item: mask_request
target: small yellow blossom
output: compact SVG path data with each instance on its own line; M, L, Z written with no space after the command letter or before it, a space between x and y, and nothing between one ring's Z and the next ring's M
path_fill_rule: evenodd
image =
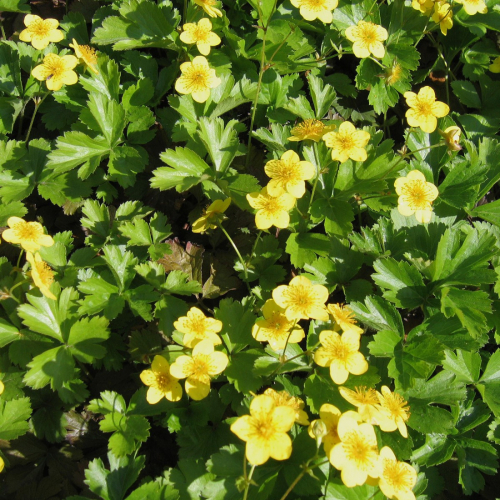
M274 289L272 293L272 297L279 306L285 309L286 317L290 320L310 319L311 318L327 322L329 317L325 305L329 295L327 288L322 285L313 285L307 277L301 276L296 276L290 281L289 285L281 285Z
M450 4L446 3L439 3L435 3L434 12L432 16L432 20L436 23L440 25L440 29L443 35L447 35L447 31L452 28L453 24L453 19L452 21L453 13L452 8Z
M316 18L326 24L332 23L333 19L333 15L332 11L338 6L338 0L290 0L293 6L300 9L299 11L301 16L308 21L314 21Z
M436 1L434 0L412 0L412 7L427 16L430 16L433 12Z
M43 228L41 224L37 222L27 222L18 217L10 217L7 222L9 229L5 230L2 234L3 239L9 243L20 244L25 251L32 252L38 251L42 247L51 247L54 243L53 238L49 235L44 234Z
M316 175L316 169L309 161L300 161L300 157L293 150L289 150L284 153L279 160L272 160L266 163L265 168L265 172L271 179L267 186L267 189L270 196L276 197L286 192L297 198L301 198L305 193L305 180L310 180Z
M214 345L218 345L222 343L221 339L218 334L222 329L222 322L213 318L207 318L201 310L193 306L187 313L187 315L179 318L178 320L174 322L174 328L184 334L183 341L184 345L189 348L193 348L200 340L208 340Z
M360 335L354 331L348 330L341 335L336 332L328 330L325 330L320 333L319 339L322 345L316 351L314 355L314 361L320 366L330 368L330 375L334 383L341 385L347 380L349 373L356 375L360 375L364 373L368 370L368 364L363 355L359 352L360 342Z
M285 314L285 309L277 305L273 299L267 300L262 309L264 320L260 320L256 322L252 329L252 335L257 341L264 342L268 342L273 350L279 350L284 349L288 339L289 344L300 342L305 336L303 329L296 324L297 320L289 320Z
M199 51L202 55L209 55L212 46L216 46L221 43L221 39L216 33L212 32L212 24L210 20L206 18L202 18L198 23L188 23L183 25L183 31L180 35L180 40L187 44L196 44Z
M186 394L195 400L201 400L208 396L210 389L210 384L211 378L222 373L227 366L229 360L226 354L219 351L215 351L213 343L209 340L203 340L195 345L191 356L183 355L177 358L170 368L170 371L173 376L179 379L187 378L185 385Z
M246 442L245 456L252 465L262 465L270 458L277 460L285 460L290 457L292 450L292 442L287 432L291 429L295 421L295 410L288 406L276 406L272 397L263 394L255 397L250 404L250 415L245 415L237 419L230 428L240 439Z
M351 330L359 334L364 333L364 330L358 326L356 321L353 316L354 314L351 309L347 306L339 304L330 304L326 306L329 313L332 317L336 324L339 325L343 332L344 331Z
M368 143L370 139L370 134L366 131L356 129L352 123L345 121L340 126L338 132L329 132L322 137L327 147L332 148L331 156L333 160L342 163L346 162L350 158L355 161L365 161L367 158L367 154L364 148Z
M410 109L406 111L406 115L408 123L411 127L420 127L424 132L431 133L437 128L437 119L446 116L450 110L448 105L440 101L436 101L435 92L431 87L425 86L420 89L418 94L408 91L403 94Z
M360 20L357 25L348 27L345 32L345 37L353 43L353 52L356 57L361 58L368 58L372 53L374 57L380 59L384 57L385 53L385 49L383 43L388 37L388 33L386 29L379 25L373 23Z
M223 14L218 8L214 7L217 3L216 0L194 0L195 4L199 6L211 17L221 17L224 15Z
M325 454L328 456L333 446L340 442L337 430L339 419L341 415L341 411L333 405L325 403L321 407L319 413L320 418L319 420L323 422L325 430L324 434L321 438ZM316 440L315 430L318 420L314 420L310 425L308 429L309 436Z
M397 178L394 184L396 192L399 196L398 201L398 210L401 215L410 216L414 214L418 222L425 223L430 222L432 214L432 203L437 197L439 193L435 185L426 181L424 174L417 170L409 171L408 176Z
M474 15L478 13L485 14L488 12L488 9L484 1L485 0L455 0L455 3L462 4L464 9L466 13L470 16Z
M489 70L493 73L500 73L500 55L498 58L497 56L489 67Z
M0 455L0 473L2 472L5 466L5 463L2 457Z
M364 484L369 476L373 478L379 477L381 469L377 444L377 440L373 425L366 423L362 423L360 415L352 411L348 411L341 415L338 425L337 431L341 442L335 445L330 452L329 457L330 463L336 468L341 471L341 479L346 486L351 487Z
M334 125L325 126L323 122L319 120L315 119L307 119L292 128L291 132L292 136L288 137L288 141L296 141L311 140L315 142L319 142L322 138L325 133L332 131L337 127Z
M205 209L203 215L193 223L192 230L195 233L202 233L206 232L210 229L215 229L222 220L226 218L226 217L222 215L228 208L231 202L231 198L227 198L224 200L216 200Z
M417 473L412 466L404 462L399 462L391 448L384 446L380 451L379 459L381 464L380 476L378 481L378 485L385 496L390 499L403 500L415 500L415 496L412 490L416 484L417 478Z
M272 225L282 229L288 227L290 220L289 212L294 206L296 201L295 197L288 193L284 193L276 197L271 196L268 192L267 186L259 192L250 193L246 195L247 200L251 207L257 210L255 221L257 228L262 230L269 229Z
M26 257L31 266L31 276L36 287L38 287L44 296L53 300L56 300L56 296L50 291L50 286L54 281L54 274L51 268L42 259L38 252L34 255L28 251Z
M59 21L50 18L44 20L37 15L27 14L24 19L24 23L26 27L19 35L19 40L26 42L30 42L35 49L42 50L48 46L50 42L59 42L64 39L64 34L61 30L57 29L59 25Z
M53 53L49 53L44 58L42 64L35 67L32 71L33 77L41 81L45 81L48 90L56 91L61 89L63 85L72 85L77 83L78 79L77 73L73 69L78 65L78 59L74 56L70 55L60 56Z
M379 400L378 407L383 418L379 423L381 429L386 432L391 432L398 429L402 436L406 438L408 436L407 431L406 422L410 416L410 409L402 396L397 393L392 393L390 389L386 386L382 386L381 393L376 392Z
M375 389L362 386L360 387L355 387L353 391L343 386L339 387L339 391L343 398L347 400L350 403L358 408L358 412L362 419L364 421L373 425L378 424L379 420L378 416L379 412L378 408L379 400Z
M79 45L73 37L72 43L68 45L74 49L76 57L85 63L88 68L95 74L98 75L99 73L98 69L96 68L97 64L97 58L95 49L89 46L85 45Z
M438 133L443 137L445 142L447 146L450 151L459 151L463 148L459 145L461 133L461 129L456 126L450 126L443 131L438 128Z
M180 69L182 74L176 81L175 86L175 90L182 94L191 94L193 99L197 102L202 103L206 101L210 96L210 89L217 87L222 81L216 76L215 69L209 67L207 59L203 56L197 56L190 62L185 62L180 65Z
M149 387L146 397L149 404L156 404L164 397L168 400L174 402L179 401L182 396L182 389L176 377L171 374L168 361L160 355L156 355L152 361L151 369L143 370L140 375L141 380L145 385Z
M273 399L276 407L282 406L286 406L292 408L295 412L295 422L301 425L309 425L308 414L303 410L304 406L304 402L300 398L292 396L286 391L276 391L272 388L268 388L263 394L269 396Z

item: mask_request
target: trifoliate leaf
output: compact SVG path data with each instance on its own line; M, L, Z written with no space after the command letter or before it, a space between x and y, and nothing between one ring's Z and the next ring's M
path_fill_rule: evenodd
M28 420L32 412L29 398L21 398L16 400L6 401L0 401L0 439L5 440L13 440L26 433L29 428Z

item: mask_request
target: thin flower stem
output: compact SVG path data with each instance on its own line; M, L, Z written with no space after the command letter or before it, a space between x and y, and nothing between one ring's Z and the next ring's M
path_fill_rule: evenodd
M299 482L304 476L304 475L308 473L315 468L325 464L329 462L326 460L318 464L311 466L308 465L309 461L307 462L303 468L302 472L298 475L289 487L281 498L280 500L285 500Z
M289 340L292 334L294 329L297 324L298 321L297 318L291 328L286 340L283 352L282 359L280 359L281 365L281 366L287 361L285 357L286 353L287 345L288 347Z
M184 0L183 18L184 22L186 22L187 13L188 5L188 1L186 0Z
M236 245L233 240L223 226L220 223L219 227L225 235L233 247L237 255L239 260L243 267L243 271L245 276L245 282L247 287L250 294L252 294L252 292L250 286L248 282L248 275L247 266Z
M0 20L0 26L2 37L2 39L7 39L4 27L2 22Z
M247 500L248 496L248 493L251 482L252 477L256 466L254 465L253 465L248 476L248 478L246 478L247 483L246 484L245 492L244 493L243 500ZM245 464L245 476L246 474L246 462Z
M316 162L317 174L314 182L308 207L307 211L308 213L310 209L313 202L314 197L317 186L321 172L321 168L319 160L319 157L317 149L317 144L315 141L313 144L313 149L315 161Z
M42 98L39 102L35 102L35 109L32 116L28 130L25 141L27 144L29 139L36 115L39 108L46 98L50 93L50 91L48 91Z
M247 262L247 266L248 268L252 260L258 243L262 234L262 230L260 230L254 243L251 253Z
M387 69L387 67L382 64L382 63L372 56L370 56L369 59L370 59L377 64L383 69Z
M16 268L20 269L20 262L21 258L24 253L24 249L21 249L20 254L19 254L16 266Z

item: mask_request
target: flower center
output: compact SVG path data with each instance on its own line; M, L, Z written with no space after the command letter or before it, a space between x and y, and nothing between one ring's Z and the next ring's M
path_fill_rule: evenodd
M206 41L207 37L210 32L210 30L208 30L198 25L197 25L193 33L196 40L201 42Z
M342 151L349 151L355 147L355 143L352 137L347 135L339 135L337 138L338 149Z
M408 410L404 406L407 402L398 394L393 394L386 397L383 405L386 410L395 418L401 417L405 420L408 418L407 415Z
M186 75L189 82L188 85L190 89L203 89L207 87L207 73L204 67L197 65L193 65L188 75Z
M203 354L199 354L192 358L191 369L191 374L190 376L197 380L206 379L208 372L210 363L210 359L208 355Z
M344 362L346 361L350 354L350 351L345 344L340 341L330 344L329 349L333 358Z
M157 388L161 391L165 391L170 385L170 377L165 373L157 373L156 376L156 382Z
M88 64L96 64L97 62L96 52L95 49L85 45L81 46L79 46L79 47L81 54L82 59Z
M383 476L386 482L396 490L411 490L413 485L412 477L404 467L403 465L393 460L385 459L383 462L383 470L384 468Z
M288 320L282 314L276 313L270 318L269 322L272 329L277 333L281 333L288 325Z
M360 37L364 43L368 45L374 43L378 41L376 29L372 26L368 25L369 26L364 26L360 34Z
M325 0L303 0L302 5L303 5L312 10L317 11L324 10L325 8Z
M364 469L369 468L377 457L374 447L370 445L365 438L356 431L352 431L346 435L343 444L344 449L348 459L355 462L358 468Z
M302 309L306 309L314 304L314 299L311 295L306 287L300 286L293 286L289 291L289 301L290 305L298 307Z
M417 113L423 116L432 116L432 104L428 102L426 102L418 101L416 108Z
M402 193L406 198L408 204L412 210L417 210L426 208L430 204L432 203L432 197L429 189L426 185L426 182L419 179L407 182L402 189Z
M201 336L203 337L205 334L205 330L206 330L205 326L205 322L203 318L198 318L191 321L190 328L198 337Z
M54 274L51 268L44 262L41 262L36 264L36 268L39 275L41 281L44 285L49 286L54 280Z
M267 421L258 421L256 425L256 433L262 438L266 440L270 440L269 439L275 432L274 426L270 420L265 420Z
M29 26L28 30L31 32L35 35L42 38L47 36L50 30L49 24L45 22L46 21L40 19L34 22Z
M12 228L17 235L19 239L26 241L36 241L43 233L40 226L36 223L28 222L19 222L14 224Z

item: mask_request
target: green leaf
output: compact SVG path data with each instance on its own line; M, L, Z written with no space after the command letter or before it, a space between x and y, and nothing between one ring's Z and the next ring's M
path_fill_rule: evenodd
M30 6L27 0L0 0L0 11L13 12L30 13Z
M373 336L373 341L368 344L369 349L371 354L378 357L393 357L395 348L402 340L400 336L397 332L390 330L382 330Z
M28 420L32 411L29 398L21 398L16 400L6 401L0 401L0 439L5 440L12 440L21 436L27 432L29 428Z
M160 155L161 159L171 167L161 167L153 171L153 177L151 181L151 187L166 190L175 187L178 192L183 192L203 181L212 179L214 174L208 164L193 151L187 148L176 147L175 151L168 149Z
M457 444L454 440L448 438L447 434L439 433L431 433L426 436L425 444L413 452L412 459L415 462L420 465L425 465L429 467L443 463L449 460L453 454Z
M478 353L465 351L458 348L456 354L450 351L445 351L445 359L442 364L445 369L450 371L456 375L457 380L472 384L478 382L481 365L481 357Z
M138 261L131 252L125 250L124 246L107 245L103 250L104 252L103 258L106 262L111 270L121 293L127 289L135 276L135 272L134 267Z
M479 217L500 227L500 200L498 200L493 202L482 205L480 205L469 212L469 215L473 217Z
M18 201L14 202L8 203L0 203L0 225L6 226L9 218L14 216L19 217L23 217L28 211L24 204Z
M185 295L190 295L200 293L202 292L202 285L197 281L191 280L188 274L182 271L178 270L174 270L169 273L165 282L162 286L162 289L172 294Z
M94 159L98 161L104 156L108 155L110 151L108 141L104 138L99 136L94 139L81 132L72 131L64 133L64 137L59 137L56 142L56 149L51 152L48 156L49 160L47 164L47 168L53 169L55 173L61 173L66 172L90 160Z
M443 370L429 380L417 379L413 387L404 392L404 396L412 401L418 400L421 403L429 404L434 403L449 405L454 405L466 398L466 389L464 383L456 379L454 375Z
M200 129L198 134L208 153L217 172L225 172L232 162L234 158L238 153L240 148L240 144L238 138L238 128L241 132L241 127L238 120L230 120L226 126L221 118L215 118L200 117L199 124Z
M92 400L88 406L88 410L96 413L100 413L106 415L115 412L124 414L126 411L126 404L124 398L119 394L113 391L103 391L100 395L100 399L96 399Z
M109 338L108 321L105 317L93 317L92 319L84 318L72 325L67 343L71 354L78 360L82 362L90 363L95 359L100 359L104 357L106 353L106 349L100 344Z
M79 75L79 81L84 89L90 93L94 92L103 94L105 96L110 100L119 101L120 87L120 69L117 63L106 55L99 52L98 60L99 72L98 76L92 72L90 76Z
M139 449L140 444L148 439L150 426L148 420L142 416L132 415L123 419L117 431L113 433L109 440L109 449L116 457L122 457L133 454L135 450ZM104 421L101 421L101 430L106 431L102 425ZM109 415L105 418L107 419L113 416Z
M312 73L308 76L309 88L316 112L316 119L322 119L329 110L336 98L336 92L334 88L327 83L324 83L323 79L315 76Z
M129 0L120 3L120 16L107 17L103 22L101 27L96 30L91 42L100 45L107 45L112 44L114 50L126 50L144 47L174 48L174 43L178 36L174 29L179 20L179 14L167 5L157 5L149 1L137 0Z
M19 330L9 322L2 318L0 318L0 347L3 347L20 338L21 334Z
M127 146L121 146L113 149L110 153L108 167L110 176L110 180L117 181L121 186L125 188L133 186L135 184L137 174L143 171L147 163L147 157L145 157L135 148Z
M366 484L362 486L348 487L344 485L340 478L335 478L328 481L326 488L326 494L323 498L326 500L365 500L369 499L374 500L383 500L385 497L378 487L366 485Z
M404 332L403 322L399 313L394 306L378 296L370 296L365 299L365 304L358 302L351 303L349 306L355 314L358 320L376 330L390 330L402 335Z
M314 233L291 233L287 241L286 248L286 252L290 255L290 259L293 266L301 268L306 264L312 264L316 257L316 255L325 256L329 256L331 253L331 240L325 235Z
M324 224L326 232L330 235L332 234L337 236L344 237L348 236L352 231L353 227L351 223L354 219L354 212L351 204L345 201L336 200L332 198L331 200L323 199L318 199L312 204L310 212L312 217L316 219L325 219Z
M392 258L378 260L372 265L377 273L372 275L373 279L378 286L385 290L383 296L392 302L398 307L413 309L425 303L427 299L427 290L425 286L421 275L419 271L406 262L399 262Z
M89 109L99 126L108 146L112 150L120 142L125 126L125 111L123 107L114 100L110 100L108 97L101 93L91 93L87 104Z
M252 336L252 328L257 318L249 307L231 299L222 299L219 304L219 308L214 309L214 317L222 322L223 326L220 334L224 341L229 353L235 353L240 351L249 344L252 347L260 346L260 343L255 340Z
M20 99L16 98L0 97L0 134L11 134L16 120L18 116L22 109L22 102Z
M453 89L454 93L458 98L465 106L475 108L482 108L481 100L473 83L469 81L457 80L450 83Z
M441 310L447 318L457 315L461 323L468 331L473 338L477 338L489 329L483 312L490 313L492 301L489 298L488 293L480 291L459 290L453 287L446 287L441 290Z
M497 417L500 416L500 350L496 350L492 355L489 360L485 370L477 386L481 393L485 402L491 409Z
M244 394L252 391L256 392L262 387L263 383L262 377L256 375L253 370L255 361L263 354L260 350L252 349L243 352L239 352L231 355L230 363L223 373L239 392Z
M135 84L130 85L124 92L122 98L122 104L127 112L132 109L131 108L147 104L152 98L154 94L154 87L151 79L146 77L141 79Z
M17 50L14 49L15 45L11 45L6 43L0 43L0 90L8 96L19 96L23 95L23 86L21 76L19 54ZM0 8L0 11L4 11L9 10ZM0 4L5 3L0 0Z

